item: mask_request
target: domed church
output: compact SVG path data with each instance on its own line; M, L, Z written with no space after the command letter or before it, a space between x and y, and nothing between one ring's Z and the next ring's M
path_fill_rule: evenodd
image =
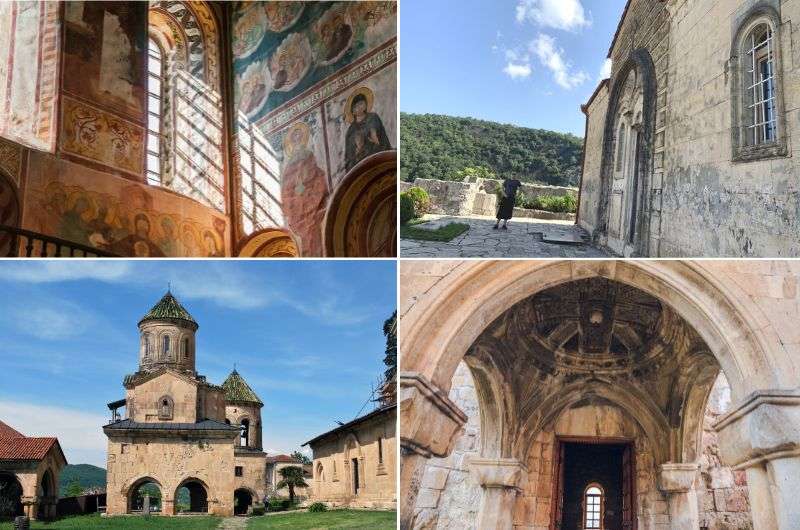
M107 480L107 513L111 515L160 512L164 516L184 513L206 513L223 516L246 512L253 502L263 498L266 492L266 454L262 451L261 410L264 404L235 369L221 386L210 383L196 371L196 335L199 325L171 292L167 292L155 306L139 321L140 343L138 371L124 378L125 398L107 405L112 412L111 422L102 428L108 439Z

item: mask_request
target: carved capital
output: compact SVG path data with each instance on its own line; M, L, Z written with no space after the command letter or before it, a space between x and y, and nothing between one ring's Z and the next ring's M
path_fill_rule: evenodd
M720 454L724 463L736 469L744 469L773 459L800 455L800 390L766 390L752 393L738 407L719 419L714 426L719 435Z
M663 492L668 494L685 493L692 489L698 474L699 467L699 463L665 463L660 466L659 481L659 489Z
M427 458L432 456L443 457L449 455L467 420L466 416L447 396L443 391L434 386L421 374L414 372L399 372L399 408L401 431L401 447L404 451L418 454Z
M476 457L469 459L469 465L470 473L477 482L484 488L502 488L517 489L521 478L527 471L526 466L518 460L514 459L487 459Z

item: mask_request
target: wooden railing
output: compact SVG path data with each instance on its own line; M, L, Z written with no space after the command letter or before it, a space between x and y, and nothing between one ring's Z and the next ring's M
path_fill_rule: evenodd
M10 226L0 225L0 247L4 255L11 257L23 256L28 257L117 257L116 255L96 248L72 242L58 238Z

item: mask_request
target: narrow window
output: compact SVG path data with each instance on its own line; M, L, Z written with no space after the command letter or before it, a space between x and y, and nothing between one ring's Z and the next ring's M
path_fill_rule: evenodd
M163 352L165 356L165 357L169 355L170 349L170 337L166 334L163 338Z
M601 520L602 522L602 510L603 492L598 486L592 485L586 489L584 497L584 504L585 508L584 513L584 530L598 530L602 529Z
M238 477L242 477L243 475L243 467L241 466L235 466L235 476Z
M245 447L249 446L248 440L249 442L249 420L244 418L241 422L241 427L240 446Z
M623 165L623 159L625 144L625 125L621 123L619 131L617 141L616 168L616 172L622 171Z
M188 338L184 338L182 342L182 356L183 360L188 359L189 345L189 340Z
M160 158L161 136L162 98L163 53L160 47L153 38L150 37L148 51L148 119L147 142L147 155L146 172L148 183L152 185L161 185L161 177Z
M382 439L383 438L379 437L378 438L378 451L379 463L382 464L383 462L382 440Z
M747 64L750 83L747 89L747 96L750 100L749 105L745 112L749 120L747 135L748 143L755 146L777 141L777 121L775 83L775 66L773 44L773 34L769 25L763 23L753 30L748 40Z

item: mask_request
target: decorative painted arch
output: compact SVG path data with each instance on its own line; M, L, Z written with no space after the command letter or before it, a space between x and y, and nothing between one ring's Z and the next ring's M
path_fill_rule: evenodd
M21 211L19 198L17 189L10 178L0 169L0 226L6 226L12 228L19 228L21 217ZM10 233L0 230L0 257L13 257L18 254L16 236Z
M609 214L609 204L615 169L615 158L614 141L618 125L617 117L628 77L631 72L635 71L643 90L642 142L638 157L638 173L633 178L638 179L636 201L641 207L637 209L634 222L636 255L650 256L650 247L649 194L653 165L653 155L655 132L657 85L654 63L648 50L641 48L631 52L630 56L617 73L611 86L604 130L604 138L602 154L600 195L598 218L598 227L595 231L594 238L608 234Z
M547 288L581 278L603 277L633 286L655 297L667 305L694 328L717 360L730 383L733 401L739 401L753 391L763 389L794 388L799 368L786 353L775 331L769 326L763 312L732 282L721 283L709 270L713 263L685 261L611 261L586 262L564 261L502 261L462 262L449 274L442 278L427 292L426 301L411 306L403 316L404 333L400 340L400 348L403 353L403 371L417 372L443 391L448 391L457 365L488 324L517 302Z
M325 255L329 257L395 257L397 248L396 207L396 195L397 155L396 151L386 151L369 156L360 162L347 173L332 194L325 217L323 239Z
M240 257L297 257L301 255L300 246L291 231L287 229L273 228L257 231L240 242L237 254Z

